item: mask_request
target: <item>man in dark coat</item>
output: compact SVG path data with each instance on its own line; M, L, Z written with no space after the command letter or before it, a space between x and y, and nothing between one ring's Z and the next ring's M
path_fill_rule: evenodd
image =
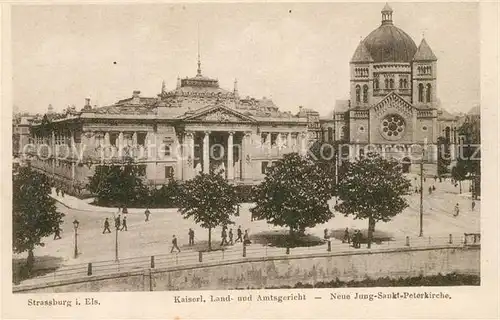
M178 246L177 241L177 239L175 235L173 235L172 242L172 247L170 253L172 253L174 249L178 250L178 252L182 252L181 251Z
M242 236L242 232L241 227L240 225L237 230L237 237L235 241L235 243L239 241L238 240L241 242L243 242Z
M106 218L104 223L104 227L103 234L107 232L106 231L109 233L111 233L109 226L109 222L108 218Z

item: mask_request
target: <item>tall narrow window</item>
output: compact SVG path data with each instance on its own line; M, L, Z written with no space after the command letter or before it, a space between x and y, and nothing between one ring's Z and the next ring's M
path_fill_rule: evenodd
M431 84L427 84L426 97L426 102L431 102L431 98L432 94L431 96L432 91Z
M357 85L356 88L356 102L358 102L359 103L361 99L360 100L361 89L359 85Z
M374 81L374 89L377 90L379 89L379 81L377 77Z
M424 96L424 86L421 82L418 87L418 100L419 102L423 102Z
M404 88L404 80L403 79L399 79L399 87L400 89Z
M385 81L385 89L389 89L389 79L386 78Z
M368 85L364 85L363 88L363 102L366 103L368 102Z
M333 142L334 138L333 140L333 128L329 127L328 130L328 142Z
M406 90L408 87L408 79L405 78L403 81L404 87Z
M390 79L389 82L390 89L394 89L394 80L392 79Z

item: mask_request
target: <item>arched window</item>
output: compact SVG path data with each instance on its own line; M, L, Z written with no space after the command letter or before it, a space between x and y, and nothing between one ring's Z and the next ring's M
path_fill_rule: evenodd
M431 95L432 97L431 92L432 94L431 84L427 84L426 96L426 100L427 102L431 102Z
M400 90L402 88L404 88L404 80L403 79L399 79L399 86Z
M361 101L360 97L361 93L361 89L359 85L357 85L356 88L356 102L360 103L359 102Z
M394 80L392 79L390 79L389 83L390 89L394 89Z
M408 87L408 80L405 78L403 81L404 88L407 89Z
M344 126L343 125L340 129L340 140L345 140L346 138L346 127Z
M374 89L377 90L379 89L379 81L377 77L374 81Z
M328 142L332 142L334 141L333 134L333 128L329 127L328 130Z
M423 102L424 96L424 86L421 82L418 87L418 100L419 102Z
M385 89L389 89L389 81L386 77L385 82Z
M368 87L369 86L365 85L363 87L363 102L366 103L368 102Z

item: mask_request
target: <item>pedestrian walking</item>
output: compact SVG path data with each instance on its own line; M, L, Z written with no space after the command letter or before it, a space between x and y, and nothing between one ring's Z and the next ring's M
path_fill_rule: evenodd
M221 233L221 242L220 246L226 245L228 244L227 241L227 236L226 227L224 226Z
M348 228L346 228L344 232L344 236L342 242L343 243L347 242L349 245L350 241L350 237Z
M55 225L54 232L54 240L62 239L61 238L60 234L61 230L59 224L56 227Z
M440 175L439 180L440 184L442 181L442 177Z
M64 197L65 193L64 190L61 190L61 197Z
M473 212L475 208L475 206L476 204L474 200L473 199L471 206Z
M149 221L150 212L148 208L146 208L144 215L145 213L145 220L146 222Z
M57 196L59 196L59 188L57 187L56 186L55 191Z
M121 219L120 214L118 214L118 215L115 219L115 227L118 231L120 229Z
M243 243L244 245L248 245L252 243L251 242L249 238L248 230L245 230L245 232L243 238Z
M229 234L228 232L229 237L229 241L230 245L233 245L234 244L233 239L233 233L232 229L233 228L229 229Z
M126 221L127 217L125 216L124 215L122 222L122 226L120 230L121 231L123 231L125 228L125 231L128 231L127 224L127 219Z
M432 194L432 188L430 185L428 189L429 195Z
M121 206L122 205L118 206L118 213L121 213Z
M189 246L193 246L194 244L194 230L191 228L189 228L188 235L189 242Z
M128 211L126 206L125 205L122 209L122 214L128 214Z
M102 233L104 234L107 230L107 233L111 233L109 226L109 222L108 218L106 218L104 224L104 228Z
M328 230L326 227L324 230L324 240L328 240L329 236L328 234Z
M177 241L177 239L175 235L173 235L172 242L172 247L170 253L172 253L174 249L178 250L178 252L182 252L181 251L178 246Z
M358 228L357 233L357 248L360 248L361 247L362 235L362 234Z
M433 184L432 186L432 191L435 191L436 189L436 188Z
M454 215L455 217L459 215L459 210L460 212L459 205L457 202L454 209Z
M352 238L352 244L353 248L357 248L358 244L358 239L359 241L358 234L358 230L355 230Z
M235 243L239 241L238 240L241 242L243 242L242 238L242 234L241 225L240 225L237 230L237 237L235 241Z
M434 182L436 182L438 177L436 174L434 177Z

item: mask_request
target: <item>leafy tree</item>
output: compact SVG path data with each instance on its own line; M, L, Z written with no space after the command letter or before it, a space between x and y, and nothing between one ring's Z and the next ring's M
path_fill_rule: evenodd
M408 205L404 197L409 191L411 185L409 181L403 177L401 165L395 160L391 159L383 159L380 155L373 153L368 153L366 156L355 162L349 162L345 163L345 172L343 179L339 180L337 191L341 202L335 206L336 210L342 213L346 216L350 215L357 219L368 219L368 247L370 249L376 222L381 221L386 222L404 210Z
M323 223L333 217L327 202L332 196L331 178L327 176L322 168L309 158L302 157L295 153L291 153L286 155L273 166L269 170L263 182L256 187L255 194L256 206L250 210L255 215L266 220L274 225L289 227L291 237L298 231L303 234L306 227L312 227L319 223Z
M459 157L457 161L456 166L453 167L451 172L453 179L459 182L459 189L460 187L459 193L462 193L462 181L467 179L467 164L466 160L462 159Z
M438 137L437 140L438 153L437 166L438 176L448 173L448 166L449 166L451 162L449 146L445 137Z
M98 203L104 204L129 206L131 204L139 203L149 196L149 192L145 185L141 177L144 173L138 165L134 164L132 160L128 159L124 163L105 165L96 167L94 175L89 178L88 189L97 197Z
M315 162L323 171L330 184L332 193L333 195L335 192L335 178L336 172L335 168L338 157L338 147L339 143L335 142L332 144L319 141L316 141L310 146L308 154L308 158Z
M159 189L153 189L151 193L150 206L153 205L156 207L167 207L172 208L178 206L178 199L181 194L182 190L182 186L177 180L172 179L168 183L164 185Z
M192 217L196 222L209 231L208 240L209 250L211 250L211 230L217 226L231 224L230 217L236 213L238 203L235 188L227 182L227 181L221 174L211 173L209 174L201 173L194 178L185 182L178 200L179 208L185 219Z
M33 251L36 246L44 246L42 239L51 234L61 225L64 214L57 211L55 201L50 195L51 189L51 183L47 176L31 170L31 167L21 167L18 172L13 178L13 251L17 253L28 251L27 266L28 273L31 271L34 263L34 255Z

